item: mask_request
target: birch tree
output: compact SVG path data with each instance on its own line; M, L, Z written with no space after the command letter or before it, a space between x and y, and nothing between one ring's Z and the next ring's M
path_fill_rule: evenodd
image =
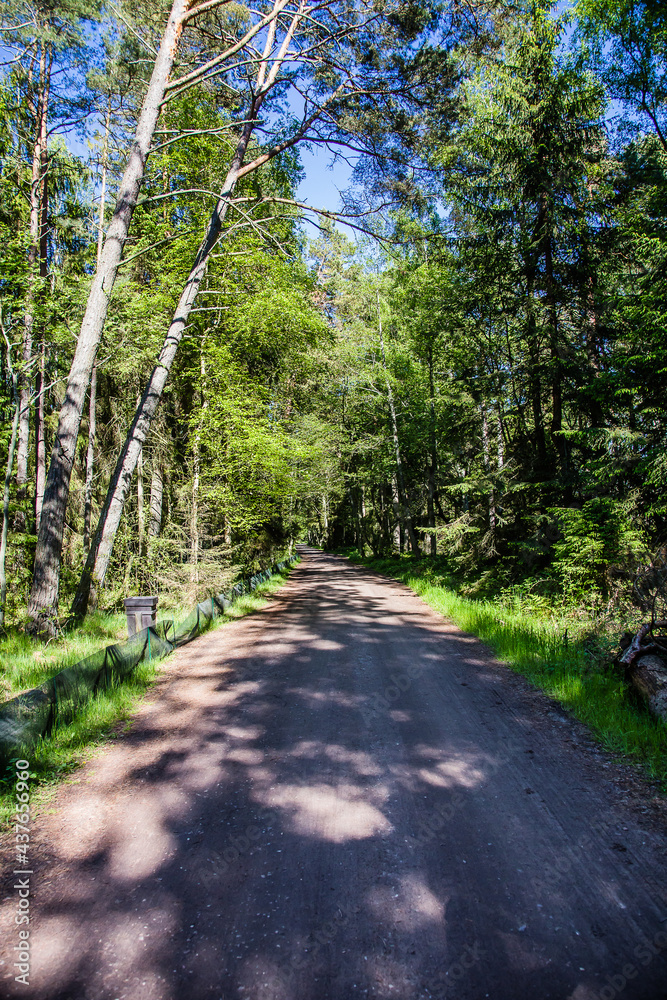
M85 399L103 330L114 285L144 178L152 141L161 110L167 96L173 67L182 33L187 24L199 16L228 5L231 0L203 0L198 4L188 0L173 0L137 125L131 150L120 186L113 215L104 242L98 267L92 283L69 375L63 404L60 411L44 494L41 524L36 549L33 581L28 610L35 627L50 630L58 607L59 578L66 510L72 470ZM180 89L195 79L205 78L243 49L266 25L271 18L259 15L241 37L181 79Z
M169 327L159 357L134 418L112 477L96 533L71 610L75 620L86 614L91 586L97 591L104 582L114 541L136 464L152 422L214 250L220 238L230 209L242 214L248 224L253 224L252 207L245 198L233 198L239 182L278 156L306 141L359 148L360 138L354 134L353 118L348 117L356 102L373 93L378 99L389 96L389 84L367 68L359 52L373 34L381 20L371 3L275 0L262 47L251 52L249 61L254 74L247 78L247 105L242 117L244 121L220 195ZM247 159L255 133L262 124L260 116L268 99L274 95L279 103L288 87L303 104L302 119L268 145L253 150L253 155ZM203 74L197 71L175 81L170 87L178 93L200 81Z

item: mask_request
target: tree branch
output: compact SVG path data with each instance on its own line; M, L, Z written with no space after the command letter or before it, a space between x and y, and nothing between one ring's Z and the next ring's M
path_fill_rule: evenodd
M178 95L195 84L210 71L234 55L243 48L265 27L274 19L275 15L274 10L263 18L247 31L243 37L223 53L215 57L201 67L184 76L170 82L165 89L165 94L170 97L175 95L171 92L177 92ZM280 10L287 6L288 0L279 0Z

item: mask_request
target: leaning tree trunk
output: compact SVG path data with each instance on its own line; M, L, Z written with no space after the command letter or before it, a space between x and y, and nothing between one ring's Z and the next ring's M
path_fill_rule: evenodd
M256 104L251 110L219 200L211 218L206 235L201 245L165 338L158 361L140 401L110 482L105 503L101 512L95 539L90 551L72 604L71 615L74 620L81 620L87 611L92 585L97 593L103 585L132 476L158 406L199 289L206 273L210 256L218 239L254 127L258 108Z
M31 619L52 632L58 603L59 574L69 487L84 403L105 321L110 298L145 172L149 149L161 109L190 0L174 0L135 133L134 143L121 184L117 202L101 255L100 263L90 291L61 409L45 488L40 529L36 549L33 583L28 608Z
M97 368L95 363L92 368L89 391L89 412L85 483L83 547L84 559L90 550L93 495L96 424ZM106 215L106 193L108 162L108 144L110 129L110 102L106 114L101 166L101 179L100 200L98 216L97 269L99 270L101 263L104 244L104 231Z
M90 549L94 471L94 462L96 430L97 366L95 363L92 368L89 392L89 407L88 440L86 458L85 494L84 505L84 529L83 546L84 558ZM105 130L103 143L100 200L98 219L97 266L99 271L104 245L104 230L106 215L106 188L108 164L108 144L110 129L110 102L105 117Z
M202 282L206 274L210 257L220 235L233 193L239 179L298 141L298 137L273 149L271 153L263 154L244 167L244 160L266 95L274 84L279 67L285 59L295 31L302 15L300 9L294 15L272 69L268 73L268 63L275 37L277 16L286 4L280 0L274 0L274 19L270 25L252 99L241 135L218 201L169 327L158 360L136 412L110 482L104 506L101 513L94 543L91 547L71 608L71 616L75 621L83 618L87 611L91 586L95 586L97 593L103 585L132 476L155 414Z
M103 330L111 294L143 180L152 137L164 102L171 88L190 83L238 52L268 24L271 39L275 20L289 0L275 0L271 13L254 24L243 37L202 67L185 75L170 85L169 79L184 24L189 18L228 4L231 0L203 0L198 5L189 0L174 0L156 59L114 212L104 244L100 265L93 281L60 413L45 490L43 516L36 549L34 575L28 610L33 626L53 632L58 603L59 574L69 488L85 397ZM293 23L298 23L300 15L294 15Z

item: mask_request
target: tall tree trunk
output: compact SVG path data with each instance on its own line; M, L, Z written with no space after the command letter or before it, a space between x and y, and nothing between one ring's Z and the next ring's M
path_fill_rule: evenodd
M488 474L491 468L490 457L490 439L488 417L486 403L482 400L482 433L484 466L485 472ZM496 515L494 494L492 489L488 501L489 524L492 534L495 530L496 520Z
M402 516L408 535L412 552L418 556L420 552L411 517L407 506L404 476L395 406L393 392L387 367L383 333L383 327L380 304L380 295L377 291L377 301L378 323L383 368L385 376L393 439L399 500Z
M361 551L361 540L362 536L361 525L361 507L359 491L352 486L349 491L349 497L351 508L353 512L354 522L354 543L357 550ZM344 522L344 544L346 544L347 532L347 521Z
M149 538L158 537L160 533L162 520L163 492L163 479L161 470L154 460L152 469L149 508L149 525L148 532Z
M544 193L540 198L539 212L532 232L531 247L524 255L524 271L526 278L526 339L530 362L529 371L529 393L533 416L533 431L538 460L538 473L541 477L546 474L547 453L542 398L540 346L535 311L536 275L543 247L548 205Z
M204 345L203 342L200 346L200 373L201 379L200 402L200 412L193 447L193 476L191 522L191 572L190 576L192 584L199 585L199 555L200 541L198 516L199 512L199 495L201 470L200 465L201 438L204 416L207 404L205 389L206 366Z
M93 366L89 394L89 415L88 438L86 460L86 473L84 507L84 538L83 542L84 552L86 558L90 548L94 471L94 450L96 434L96 405L97 383L97 366Z
M539 347L537 325L535 316L534 293L536 262L532 260L526 264L526 338L530 361L529 376L529 391L533 417L533 430L540 472L544 472L546 464L546 443L541 395L541 383Z
M380 514L380 525L381 537L380 541L381 547L381 554L386 554L390 546L390 535L391 529L388 509L386 484L382 483L379 486Z
M206 273L210 256L218 240L239 175L256 120L260 102L254 102L246 123L220 197L209 223L208 230L199 250L169 327L158 360L139 404L112 477L97 528L95 540L90 550L72 606L71 613L74 619L80 619L86 614L91 586L94 582L97 591L103 584L130 483L140 451L145 441L163 392L176 354L202 282Z
M585 290L587 322L585 329L585 336L586 354L591 369L597 377L601 371L598 327L598 317L595 292L596 288L595 276L591 273L587 276Z
M45 42L41 42L38 84L36 97L31 91L31 80L28 85L28 106L35 118L35 140L33 148L30 196L30 246L28 254L28 285L24 318L24 332L22 356L23 368L20 378L20 411L17 450L17 499L20 503L26 499L27 492L32 390L32 378L30 372L33 362L33 348L36 300L36 266L39 258L39 273L46 272L46 173L48 165L48 113L52 56L50 48ZM25 513L19 509L15 522L16 530L26 530Z
M499 470L503 470L505 459L505 449L502 418L501 413L501 405L499 401L497 412L497 444L498 466Z
M435 516L435 506L436 480L438 463L436 425L434 372L433 349L430 344L428 354L429 376L429 440L430 460L428 472L428 525L432 530L430 536L430 553L433 557L437 555L437 537L434 530L436 525Z
M144 501L143 451L142 449L139 454L137 462L137 511L138 551L140 560L143 556L145 547L145 524Z
M367 513L365 487L362 482L360 487L359 500L360 500L358 524L358 542L357 547L361 553L365 553L366 533L366 519Z
M497 430L497 467L499 472L502 472L505 462L505 447L503 423L501 410L502 405L499 399L497 406L496 414ZM494 500L495 513L499 519L502 519L503 512L502 503L502 483L500 477L498 479L500 493L498 498L500 502L496 506L496 496Z
M52 620L57 613L60 563L69 486L84 403L106 316L110 298L144 175L150 146L167 86L184 21L191 0L174 0L136 130L133 146L120 187L118 199L89 296L60 413L45 489L42 516L35 557L34 575L28 610L33 621L52 632Z
M392 499L393 521L393 541L394 547L398 552L402 553L403 549L403 537L401 525L401 510L398 486L396 474L392 475Z
M46 346L43 338L40 347L40 356L36 382L35 431L35 521L36 531L38 534L40 528L46 475L46 449L45 426L45 366Z
M567 446L562 434L562 364L560 356L558 341L558 319L554 273L551 231L547 229L544 241L544 252L546 291L546 301L549 323L549 335L551 370L552 408L551 433L554 444L559 457L562 474L566 474L568 465Z
M39 359L36 384L35 433L35 522L37 534L40 526L46 475L46 446L45 423L46 385L45 377L46 367L46 348L47 336L45 326L46 319L43 319L40 330ZM47 294L46 285L48 274L48 213L49 209L48 178L49 164L46 131L41 146L41 173L42 181L41 214L39 249L39 270L41 282L41 294L45 302ZM49 88L47 85L46 101L48 105ZM48 73L50 78L50 63Z
M7 589L6 562L9 521L9 510L10 488L20 420L20 399L17 375L12 366L10 350L8 346L7 356L12 384L14 403L14 413L4 483L2 527L0 537L0 628L4 627Z
M274 9L276 16L269 26L263 56L260 61L254 93L237 146L218 201L169 327L157 362L136 413L114 471L100 517L94 543L91 547L71 608L71 615L76 621L85 616L93 580L98 590L104 581L132 475L164 390L170 371L202 282L206 274L210 257L220 235L237 182L244 175L253 171L288 146L296 144L298 137L288 144L276 148L269 154L263 154L244 167L244 161L264 98L274 84L280 66L284 60L301 17L301 10L294 14L280 49L269 72L269 60L275 39L278 13L285 5L284 0L275 0Z
M96 428L97 365L95 363L92 368L89 392L89 412L84 505L84 531L83 546L84 558L86 558L90 549L92 514ZM106 188L108 164L108 143L110 127L110 105L108 105L105 117L105 127L101 166L101 178L100 201L98 217L97 270L100 268L104 243L104 231L106 212Z
M111 112L109 103L105 117L105 127L101 166L101 177L100 200L98 219L97 262L97 270L99 270L101 265L104 245L104 233L106 210L106 188L108 164L108 144L110 128L110 120Z
M585 349L592 381L595 382L600 376L601 363L600 358L599 327L596 297L596 277L594 268L590 262L590 255L587 238L582 239L582 255L587 273L584 283L584 293L586 317L585 336ZM594 427L604 427L606 423L602 405L595 395L590 395L588 402L592 422ZM592 193L590 184L588 193Z

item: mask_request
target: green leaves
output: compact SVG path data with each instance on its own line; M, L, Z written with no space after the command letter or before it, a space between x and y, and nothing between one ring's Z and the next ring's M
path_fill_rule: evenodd
M645 540L633 522L634 504L633 497L621 502L602 497L589 500L579 508L553 508L548 511L557 521L564 537L554 545L553 569L561 581L564 592L568 598L590 603L591 591L598 591L605 597L609 597L613 582L614 566L625 568L646 555Z
M575 9L581 37L590 47L592 57L611 98L623 102L626 110L624 132L636 135L647 128L657 136L663 148L667 150L667 21L662 0L578 0Z

